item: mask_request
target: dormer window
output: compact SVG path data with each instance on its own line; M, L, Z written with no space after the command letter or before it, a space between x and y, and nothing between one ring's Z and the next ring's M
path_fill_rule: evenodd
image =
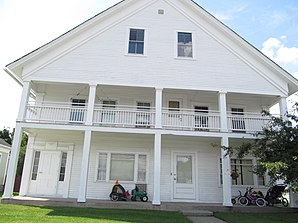
M143 55L144 53L144 40L145 30L143 29L130 29L129 39L129 43L128 52L130 54L139 54Z
M192 33L182 32L178 32L178 51L177 53L178 57L182 57L191 58L193 57L193 48Z

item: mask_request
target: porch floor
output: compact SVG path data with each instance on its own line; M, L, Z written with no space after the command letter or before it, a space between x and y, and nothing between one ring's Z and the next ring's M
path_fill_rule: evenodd
M2 199L0 203L7 204L18 204L22 205L45 206L57 206L80 207L103 208L135 209L157 210L168 211L179 211L189 216L195 216L199 215L204 216L210 216L210 213L215 212L231 212L254 213L271 213L280 212L285 213L294 212L298 212L298 208L285 208L280 206L268 207L264 207L250 206L244 207L239 205L235 205L232 207L226 207L219 203L214 204L212 203L200 203L178 202L162 202L160 206L154 205L150 202L132 201L115 201L105 200L89 199L84 203L78 203L76 199L68 198L46 198L34 197L20 196L16 196L11 199Z

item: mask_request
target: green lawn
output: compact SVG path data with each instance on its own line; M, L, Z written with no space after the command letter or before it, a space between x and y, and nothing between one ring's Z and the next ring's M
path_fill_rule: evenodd
M269 213L271 214L265 213L215 213L215 216L229 223L280 223L297 223L298 221L298 213Z
M84 223L94 223L92 222L101 223L190 223L190 221L179 212L152 211L144 210L101 209L91 208L58 207L39 207L16 205L0 204L0 222L7 223L13 222L14 223L18 222L21 223L40 223L38 222L47 223L59 222Z

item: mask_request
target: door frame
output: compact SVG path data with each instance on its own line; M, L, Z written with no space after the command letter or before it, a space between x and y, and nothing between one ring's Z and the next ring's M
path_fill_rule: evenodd
M196 168L197 170L197 152L191 151L179 151L175 150L171 152L171 169L170 178L171 184L170 182L171 194L171 201L177 201L190 202L197 201L198 199L198 184L197 180L198 178ZM175 161L176 161L175 157L177 154L180 155L192 155L193 159L193 174L194 192L195 194L194 199L182 199L174 198L174 175L176 166Z

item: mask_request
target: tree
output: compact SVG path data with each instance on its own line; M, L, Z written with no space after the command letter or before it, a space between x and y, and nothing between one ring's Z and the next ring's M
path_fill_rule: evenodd
M2 130L0 130L0 138L1 138L6 142L11 145L12 143L12 133L11 135L10 130L4 127L4 129Z
M286 184L290 185L292 190L298 192L298 116L296 115L298 110L298 105L296 102L293 112L286 115L287 118L278 117L274 116L267 112L263 112L262 114L270 117L269 123L264 127L262 132L256 133L257 139L253 141L246 141L242 143L242 145L234 147L225 147L227 154L231 155L235 154L238 158L242 158L247 155L251 155L255 157L259 160L258 164L255 168L255 173L262 175L266 172L270 177L270 183L271 185L275 183L279 180L283 180Z

